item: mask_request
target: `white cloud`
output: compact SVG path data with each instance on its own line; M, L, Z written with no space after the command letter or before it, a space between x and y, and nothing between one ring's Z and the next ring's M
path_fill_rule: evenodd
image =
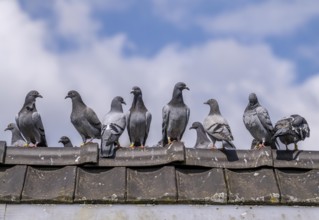
M317 0L304 1L300 0L288 1L283 1L271 0L256 4L254 4L237 9L215 16L204 16L198 18L198 24L204 28L207 32L215 33L238 34L244 36L263 37L275 35L286 35L297 30L313 18L319 16L319 8Z
M312 19L319 16L319 8L317 0L293 0L289 1L283 0L257 1L235 1L230 4L225 3L225 1L207 1L203 0L199 1L191 0L185 1L153 0L153 7L156 14L164 20L182 28L198 26L208 33L217 34L236 34L247 38L264 37L278 35L285 35L294 32L303 26Z
M313 134L319 132L319 119L315 117L319 106L318 89L315 85L319 82L319 77L314 77L301 85L294 85L295 68L291 61L282 59L276 56L267 44L261 44L246 45L231 39L219 40L214 40L191 47L182 48L177 45L167 45L154 56L149 58L136 55L128 57L123 54L123 50L130 42L124 34L120 34L102 39L92 37L89 44L74 51L69 51L62 54L54 54L46 49L45 44L47 37L51 30L43 23L33 21L21 11L15 2L0 1L0 38L6 40L0 42L0 50L5 52L0 55L0 71L2 75L0 100L4 104L0 116L0 121L3 128L10 122L14 120L14 116L22 106L25 95L30 89L37 89L45 97L37 102L38 108L41 113L50 146L59 146L57 142L61 135L69 135L75 144L80 144L81 140L70 121L71 103L64 98L68 90L75 89L79 91L83 98L84 102L95 110L100 118L107 112L112 98L117 95L123 96L127 103L125 110L129 109L132 99L130 92L131 88L136 85L142 88L144 100L147 107L153 114L153 118L148 145L154 145L161 138L161 108L170 100L174 84L179 81L183 81L192 89L184 92L184 99L191 109L191 116L189 126L194 121L202 121L208 112L207 106L201 104L206 100L213 97L219 101L222 113L229 121L235 138L235 143L238 148L248 148L252 139L242 123L242 115L247 103L247 96L252 90L258 94L261 104L267 107L274 122L278 119L289 114L298 113L305 116L309 123ZM192 147L195 141L195 132L186 130L184 139L187 147ZM314 149L319 137L312 135L304 145L306 149ZM0 138L9 142L9 134L2 132ZM128 143L126 132L121 141ZM90 16L86 13L77 12L84 16ZM74 34L81 30L74 28Z

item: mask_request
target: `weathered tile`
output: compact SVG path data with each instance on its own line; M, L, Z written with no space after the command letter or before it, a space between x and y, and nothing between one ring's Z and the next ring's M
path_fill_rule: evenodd
M26 166L20 165L16 165L18 166L1 166L0 169L0 202L19 202L20 200L22 190L24 182L26 171Z
M176 202L177 198L177 194L175 172L175 168L172 166L163 166L165 167L142 168L127 168L127 201L136 203L149 202L159 203L166 202L164 203Z
M110 203L123 202L125 201L126 183L126 167L116 167L114 168L78 168L75 196L74 201L77 202L103 203Z
M6 142L4 141L0 141L0 164L4 163L6 148Z
M256 168L266 166L272 167L273 161L271 153L272 153L270 148L265 148L258 150L232 150L234 149L227 150L197 149L187 148L185 154L185 160L184 165L194 166L213 167L222 168L237 169Z
M275 204L279 203L280 199L280 195L275 176L273 169L263 168L262 169L242 170L231 170L227 169L225 170L226 176L226 180L228 188L229 203L250 204Z
M319 170L285 169L276 169L276 173L281 194L281 202L284 204L290 204L311 205L319 205Z
M76 166L66 166L61 168L45 167L34 167L28 166L27 173L22 194L22 201L26 202L47 203L69 203L73 201L74 190L75 186L76 172Z
M299 168L306 169L319 169L319 151L293 151L287 150L289 151L283 150L273 150L273 154L274 166L276 168L294 168L301 169Z
M12 164L36 165L47 166L59 166L76 165L90 163L97 163L98 157L98 144L89 143L81 147L66 148L62 147L40 147L36 148L18 147L7 147L5 160L5 164L11 165Z
M184 146L182 142L175 142L167 147L146 147L142 149L140 148L130 149L132 148L121 148L116 151L114 158L99 158L98 166L105 167L127 166L128 167L139 167L150 166L163 165L178 161L184 161Z
M178 201L188 203L227 203L227 191L224 174L223 170L219 168L195 168L197 167L189 168L181 167L176 170L177 179L178 197Z

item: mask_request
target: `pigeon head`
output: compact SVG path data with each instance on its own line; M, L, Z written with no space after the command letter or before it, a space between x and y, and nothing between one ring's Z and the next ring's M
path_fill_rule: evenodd
M124 100L121 96L117 96L112 100L118 102L122 104L125 104L126 106L126 104Z
M252 106L256 105L258 103L258 99L255 93L251 93L250 95L249 93L249 105Z
M70 142L70 139L66 136L62 136L59 141L58 143L66 144Z
M179 83L176 83L175 87L175 91L177 89L181 91L185 89L188 90L190 89L186 86L186 84L182 82L177 82Z
M72 90L70 91L69 91L66 97L65 96L65 100L67 98L75 99L73 98L80 98L81 97L79 93L77 91L73 90Z
M142 93L141 89L139 87L135 86L134 86L131 91L130 93L134 94L136 96L137 95L141 95Z
M188 129L197 129L202 127L202 124L199 122L193 122L192 126Z
M217 100L213 99L210 99L207 101L203 103L206 104L210 106L210 114L220 114L219 104L218 104Z
M34 90L32 90L26 95L25 102L28 103L35 102L36 98L43 98L38 91Z
M12 130L17 127L16 126L14 123L9 123L11 124L8 124L7 128L3 131Z

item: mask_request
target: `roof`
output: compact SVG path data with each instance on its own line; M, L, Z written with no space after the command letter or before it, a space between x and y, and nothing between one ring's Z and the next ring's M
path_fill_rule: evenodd
M319 151L283 151L266 148L259 150L218 150L185 148L182 142L175 142L167 147L158 147L139 149L121 148L117 150L114 158L100 158L98 144L91 143L79 148L50 147L46 148L21 148L6 146L6 142L1 141L0 146L0 203L29 203L52 204L58 203L67 204L80 203L109 204L145 204L149 203L160 204L214 204L281 205L319 206L319 189L318 185L319 173Z

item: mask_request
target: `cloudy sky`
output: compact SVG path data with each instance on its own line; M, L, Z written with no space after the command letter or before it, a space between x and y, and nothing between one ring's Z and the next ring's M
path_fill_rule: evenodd
M0 0L0 96L1 104L0 124L4 130L8 123L13 122L24 101L26 93L36 88L45 98L37 100L37 108L41 114L50 146L62 146L57 142L62 135L70 136L75 145L80 145L81 139L70 121L71 101L63 99L69 90L74 89L79 91L85 103L93 109L101 119L108 110L113 96L122 95L128 104L123 109L128 110L133 99L130 91L133 86L141 87L145 104L154 116L147 145L153 146L161 138L161 109L171 98L174 83L181 81L185 82L191 90L184 92L184 100L191 110L189 126L195 121L202 121L208 113L208 106L202 103L210 98L214 98L219 101L221 112L230 124L235 139L234 143L240 149L250 148L251 138L242 121L242 115L248 101L248 93L253 92L257 93L261 104L267 108L274 124L278 119L291 114L298 113L306 118L311 128L311 136L299 148L306 150L318 149L319 133L319 5L318 0L269 0L239 0L235 1L213 0L131 0L124 1L112 0L58 0L54 1L32 0ZM184 136L185 146L193 147L195 140L195 131L187 129ZM11 133L2 131L0 135L0 139L10 142ZM129 141L125 132L121 140L123 145Z

